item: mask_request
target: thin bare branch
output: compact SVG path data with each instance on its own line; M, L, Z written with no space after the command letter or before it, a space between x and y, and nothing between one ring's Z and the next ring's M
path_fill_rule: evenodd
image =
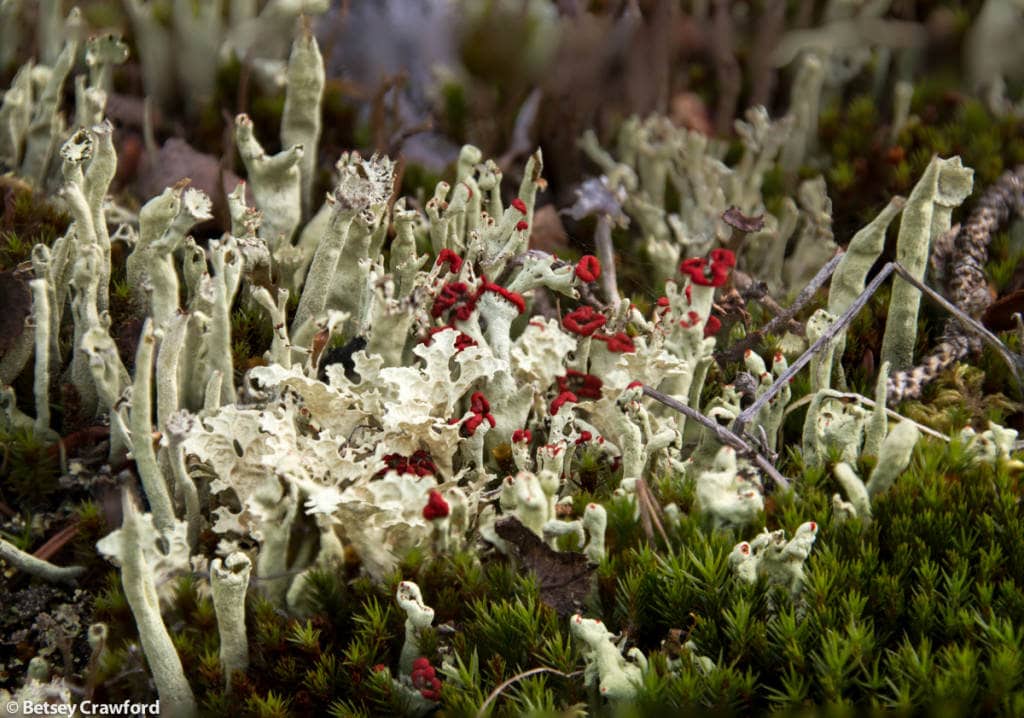
M747 425L763 406L769 401L821 350L849 325L853 318L868 302L882 284L894 273L911 284L928 297L950 312L967 327L980 335L989 343L994 346L1009 366L1017 383L1021 387L1020 366L1021 359L1015 355L993 334L980 323L962 311L937 292L926 286L897 262L888 262L843 314L792 364L775 380L771 386L737 417L731 428L738 434L744 433Z
M868 302L881 285L895 270L896 264L892 262L886 264L878 274L842 315L792 364L775 380L771 386L734 420L732 428L737 434L743 434L752 418L820 351L850 324L853 318Z
M970 316L939 293L926 285L919 280L899 264L894 263L894 271L902 278L952 314L957 319L968 329L978 334L998 352L1012 372L1018 388L1024 390L1024 381L1020 373L1021 365L1024 359L1010 350L995 334L990 331L980 322Z
M572 678L582 675L584 671L576 671L572 673L565 673L549 667L538 667L522 672L511 677L499 685L490 693L485 701L480 706L476 714L476 718L485 718L488 713L488 709L491 703L495 701L500 694L511 685L527 677L541 673L552 673L564 678Z
M643 388L644 394L698 422L713 432L721 443L728 445L747 455L775 482L776 486L786 489L790 488L790 481L780 473L768 459L754 449L752 445L728 428L719 424L714 420L700 412L665 394L645 385Z
M661 507L655 499L649 486L645 480L641 478L637 482L637 495L645 529L648 535L649 539L653 539L653 532L655 528L667 547L671 546L669 540L660 517Z
M952 441L950 437L923 424L907 417L890 408L886 407L884 412L891 418L913 424L923 433L948 443ZM878 404L871 399L861 394L853 392L843 392L829 389L825 389L821 392L826 396L833 398L854 400L870 408L875 408ZM783 421L794 411L810 403L813 399L813 395L808 395L789 404L783 413Z
M786 326L805 305L812 299L815 294L829 279L841 260L844 253L840 252L830 259L816 274L798 295L791 306L778 314L764 326L736 343L728 349L716 354L716 359L720 365L727 362L738 361L744 354L746 350L754 347L762 341L764 336Z

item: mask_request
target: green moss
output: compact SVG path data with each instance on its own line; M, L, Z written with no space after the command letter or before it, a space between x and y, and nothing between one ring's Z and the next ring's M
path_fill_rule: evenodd
M36 244L51 245L55 239L66 231L71 218L19 180L3 176L0 180L0 206L2 210L0 217L0 271L9 270L30 259L32 247Z
M30 429L16 429L9 431L0 431L0 445L3 449L4 480L0 485L0 496L5 502L22 510L38 510L47 509L59 490L59 463L56 455L52 450L52 445L42 440Z
M264 363L263 354L270 349L273 338L272 324L262 308L254 304L248 305L241 301L239 307L231 313L232 358L235 371L240 374L252 367Z

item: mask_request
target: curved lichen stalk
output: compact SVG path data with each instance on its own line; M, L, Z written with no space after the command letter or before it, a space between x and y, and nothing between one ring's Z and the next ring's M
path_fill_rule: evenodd
M146 560L142 544L152 538L147 535L134 499L126 490L123 496L123 520L121 536L122 581L124 592L135 619L141 644L154 679L166 715L184 718L196 715L197 709L191 688L185 676L181 661L161 616L160 605L152 569Z
M904 209L897 244L897 261L919 281L923 281L932 240L949 230L951 223L951 213L970 193L973 182L973 170L962 165L959 156L947 160L935 156L911 193ZM921 297L917 288L901 278L894 278L889 309L881 350L881 360L890 362L893 368L898 370L909 369L913 363L913 352L916 341L918 316Z
M948 287L950 300L972 318L979 318L991 302L985 268L988 257L988 245L993 234L1012 217L1024 214L1024 165L1003 174L997 182L989 188L977 203L969 218L956 234L949 256L944 259L949 271ZM916 367L893 375L888 382L888 400L892 402L918 397L924 387L953 364L969 354L980 350L980 339L970 334L959 320L950 317L946 323L940 344Z

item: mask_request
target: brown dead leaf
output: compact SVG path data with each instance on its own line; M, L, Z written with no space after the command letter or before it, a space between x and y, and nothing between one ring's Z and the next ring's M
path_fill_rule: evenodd
M529 241L529 248L543 251L552 254L565 253L569 246L567 234L554 206L549 204L539 208L534 213L533 224Z
M170 138L162 146L156 159L147 156L141 163L135 187L140 197L151 197L160 194L165 188L173 186L187 178L191 180L190 185L207 193L214 204L214 212L219 224L223 224L228 212L223 200L233 190L241 179L233 172L225 170L221 179L220 159L214 156L200 152L180 138ZM247 203L253 204L251 192L247 187ZM218 179L222 186L218 189Z
M513 516L499 518L495 525L496 534L510 544L518 560L536 574L541 601L553 609L562 617L571 615L579 611L583 601L591 589L591 577L595 569L582 553L556 551L547 546L541 539Z
M1024 315L1024 289L1019 289L1000 298L991 304L982 315L982 322L990 331L997 332L1013 329L1016 325L1013 319L1015 312Z
M746 233L755 232L761 230L764 225L764 215L758 215L748 216L744 214L735 206L730 206L721 216L722 220L727 224L732 227Z
M673 95L670 104L670 118L674 125L696 131L708 137L712 136L714 132L713 125L705 103L697 93L691 92L683 92Z

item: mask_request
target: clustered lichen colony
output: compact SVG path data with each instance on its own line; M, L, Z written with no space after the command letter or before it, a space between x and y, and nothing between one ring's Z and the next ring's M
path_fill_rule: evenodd
M531 156L510 202L498 167L469 145L461 150L453 184L441 182L422 208L393 196L395 167L389 158L346 153L336 163L335 187L317 209L310 194L322 113L323 62L314 38L301 32L288 59L280 154L267 155L245 114L235 118L235 142L248 176L228 197L232 231L203 248L188 233L212 214L208 196L184 185L169 187L130 217L106 199L117 159L102 107L111 64L125 60L125 47L109 36L88 41L89 80L78 78L75 132L64 127L58 101L78 46L72 38L52 67L28 66L3 97L0 158L40 188L59 167L57 202L64 202L74 221L65 236L32 252L33 323L0 365L5 386L34 360L36 415L21 414L8 387L1 421L48 434L51 372L62 365L57 336L69 306L75 336L67 374L87 410L110 416L112 457L132 452L148 512L125 490L123 526L97 544L102 554L118 564L150 669L169 714L192 715L196 703L161 615L163 578L192 569L209 571L226 680L246 668L245 599L250 576L263 578L260 590L279 607L301 614L309 573L341 565L353 551L366 575L383 582L413 548L443 553L467 546L509 552L494 523L510 515L552 546L576 548L595 564L604 558L605 507L595 503L571 520L572 456L590 446L621 469L620 498L637 503L637 483L658 472L696 484L696 507L716 529L752 531L765 504L761 470L706 428L643 395L650 386L726 424L741 414L741 394L732 384L699 406L721 323L713 310L715 296L737 267L759 266L774 286L800 286L834 250L824 181L810 180L754 233L739 257L727 247L726 209L765 215L760 185L767 170L799 168L815 128L808 123L822 91L821 60L811 52L797 76L791 113L774 123L761 108L736 125L746 151L733 168L706 138L656 117L625 122L613 154L588 134L580 144L604 174L583 186L575 211L633 224L666 283L665 294L647 315L620 297L607 252L572 263L528 247L537 195L544 187L541 153ZM907 466L920 434L911 422L890 423L885 412L887 368L910 368L917 327L918 291L896 279L873 412L840 400L842 337L811 361L811 398L801 444L808 467L837 452L834 519L871 518L871 498L888 489ZM921 279L932 241L949 230L951 213L971 192L972 172L954 159L935 159L907 200L896 199L852 241L832 280L828 307L808 320L808 340L815 341L860 294L892 220L902 211L897 260ZM824 517L808 517L792 539L766 531L736 545L731 560L739 580L766 579L798 596L807 557ZM647 659L635 648L625 657L601 623L576 615L569 624L587 659L584 680L610 699L627 699L640 687ZM402 582L395 599L408 618L397 682L421 711L439 698L440 679L418 654L418 634L432 625L433 611L415 583ZM146 317L131 375L111 338L109 286L112 241L128 245L127 278ZM274 335L265 361L236 384L232 366L230 314L237 302L261 310ZM792 334L770 361L749 350L744 363L760 396L807 346ZM774 449L791 394L785 387L755 417L767 450ZM996 427L973 440L986 461L1008 458L1012 433ZM335 338L361 341L349 364L323 364L327 348ZM532 311L532 292L540 287L561 298L561 315L548 318ZM35 565L6 544L3 556L26 570L64 580L55 567ZM863 453L880 457L871 477L863 481L854 467ZM499 473L493 450L508 445L516 473ZM199 552L199 535L209 528L220 538L213 554ZM50 690L37 664L22 692ZM678 213L665 210L668 186L682 199ZM798 251L786 257L786 242L799 225ZM301 523L312 529L298 546L293 540ZM702 671L716 669L691 646ZM69 700L58 679L48 685ZM273 291L254 280L272 276Z

